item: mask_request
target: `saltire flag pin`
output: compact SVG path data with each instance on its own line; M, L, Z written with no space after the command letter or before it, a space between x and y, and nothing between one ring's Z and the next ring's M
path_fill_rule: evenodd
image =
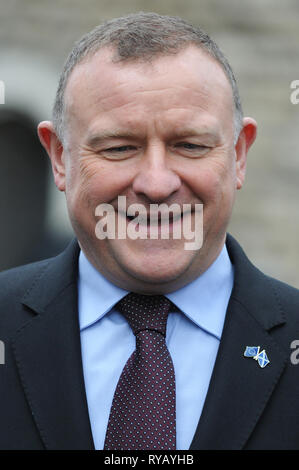
M270 362L264 349L260 353L260 346L246 346L246 348L244 354L245 357L251 357L256 360L257 360L260 367L263 368Z

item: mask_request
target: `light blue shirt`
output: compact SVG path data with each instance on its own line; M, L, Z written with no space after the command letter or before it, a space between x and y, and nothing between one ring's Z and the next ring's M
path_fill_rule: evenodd
M176 413L177 449L184 450L190 447L204 404L221 337L226 311L232 289L234 276L232 266L225 245L219 256L204 274L181 289L166 295L180 310L180 312L170 312L167 323L166 342L174 364L176 387ZM78 301L83 369L89 414L95 449L103 450L110 410L115 389L125 363L135 349L135 337L125 318L112 307L129 292L114 285L95 269L81 251L79 258Z

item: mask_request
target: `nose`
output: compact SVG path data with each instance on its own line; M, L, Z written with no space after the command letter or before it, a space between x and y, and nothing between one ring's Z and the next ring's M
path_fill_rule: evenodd
M144 154L139 166L137 173L132 184L132 188L135 194L146 196L151 202L162 202L168 198L180 188L181 184L181 180L178 174L174 170L169 167L166 150L162 144L160 145L154 145Z

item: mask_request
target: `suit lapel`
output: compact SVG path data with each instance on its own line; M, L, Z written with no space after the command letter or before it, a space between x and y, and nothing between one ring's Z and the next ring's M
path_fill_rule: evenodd
M242 449L253 432L287 362L287 355L280 350L277 344L271 337L270 330L275 326L282 325L285 321L276 298L271 279L266 277L251 264L239 246L232 238L228 235L227 246L235 271L235 283L227 311L225 323L217 357L201 418L190 449ZM259 346L266 351L270 362L265 368L261 368L256 360L244 357L245 346Z
M26 397L38 430L47 449L94 449L87 407L81 358L80 337L78 320L76 275L77 271L78 245L74 242L63 254L49 262L45 271L41 274L23 300L23 304L38 314L17 333L13 343L13 347L17 365Z

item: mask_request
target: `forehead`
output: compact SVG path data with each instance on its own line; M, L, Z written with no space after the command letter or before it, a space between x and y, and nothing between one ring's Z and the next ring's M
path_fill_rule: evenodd
M88 125L94 118L115 113L126 115L126 111L133 111L141 102L145 111L171 113L174 109L177 116L185 109L214 113L226 112L233 113L233 102L231 86L220 64L206 52L194 46L190 46L174 55L167 55L154 58L151 62L139 61L133 61L113 62L114 52L112 48L103 48L90 58L77 65L70 75L65 94L66 110L69 118L74 118L82 124Z

